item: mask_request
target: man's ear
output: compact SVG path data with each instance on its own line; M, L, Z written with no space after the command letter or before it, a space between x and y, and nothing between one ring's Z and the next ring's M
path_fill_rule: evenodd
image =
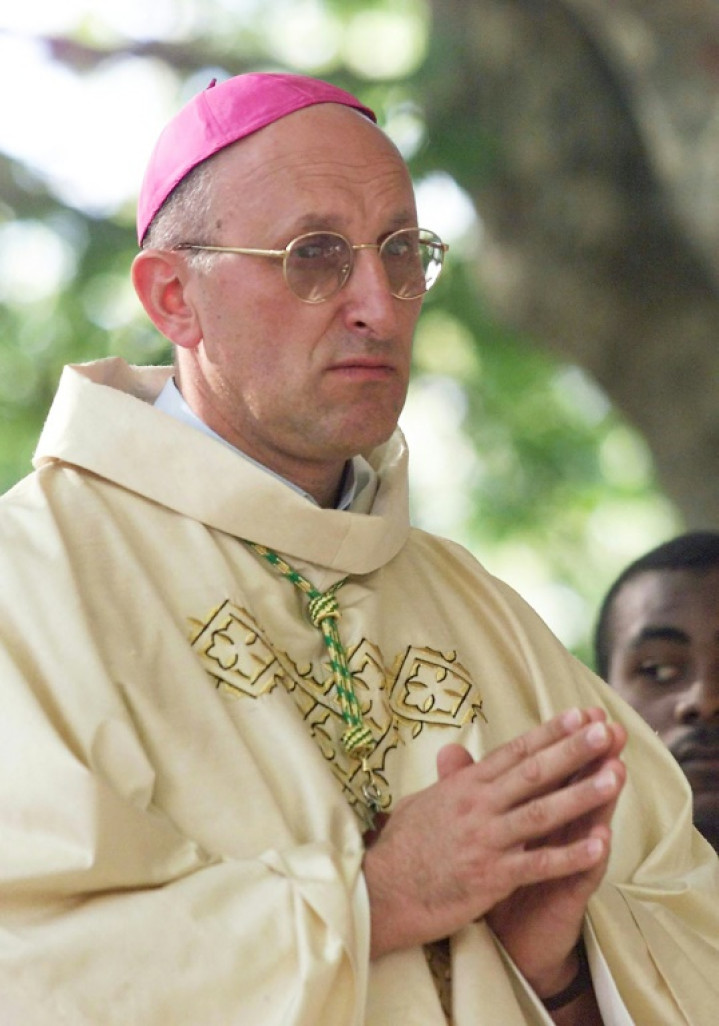
M202 331L196 311L187 294L188 270L184 257L172 251L149 249L141 251L135 258L132 267L132 281L138 296L148 315L160 332L176 345L188 348L198 345L202 338Z

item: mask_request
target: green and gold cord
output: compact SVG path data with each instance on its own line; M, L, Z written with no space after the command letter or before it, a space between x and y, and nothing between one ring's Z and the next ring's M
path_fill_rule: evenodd
M375 740L369 728L364 722L360 705L355 692L345 650L339 634L338 623L341 614L336 595L348 578L344 578L322 593L307 579L271 549L254 542L246 541L247 545L256 552L284 577L306 595L308 600L307 610L311 623L320 630L329 656L329 663L339 702L340 712L346 726L341 738L342 747L350 755L362 760L363 768L370 775L365 761L375 746ZM363 787L366 800L372 803ZM376 788L372 780L370 788Z

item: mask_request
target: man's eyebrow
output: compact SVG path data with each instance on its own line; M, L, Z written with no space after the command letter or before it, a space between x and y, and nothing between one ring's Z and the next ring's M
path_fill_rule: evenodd
M391 226L397 229L405 227L411 227L415 225L417 221L417 215L414 211L406 210L402 210L393 217L390 222Z
M332 214L318 214L310 211L298 217L293 224L292 230L301 233L316 231L337 231L343 219ZM416 223L416 216L411 210L402 210L390 218L387 224L389 233L407 227L414 227ZM343 225L341 233L345 230Z
M332 216L316 214L311 212L300 216L293 223L293 228L301 232L306 232L314 230L331 230L336 221Z
M673 641L682 644L689 644L691 639L686 632L676 627L659 625L655 626L649 625L641 629L631 640L630 647L634 649L639 648L644 642L655 640Z

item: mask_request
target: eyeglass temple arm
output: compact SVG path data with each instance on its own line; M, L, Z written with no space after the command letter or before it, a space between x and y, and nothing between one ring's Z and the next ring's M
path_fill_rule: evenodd
M241 247L217 246L185 243L181 243L172 248L176 250L186 250L201 251L235 253L242 255L256 255L279 259L284 259L286 255L286 250L271 250Z

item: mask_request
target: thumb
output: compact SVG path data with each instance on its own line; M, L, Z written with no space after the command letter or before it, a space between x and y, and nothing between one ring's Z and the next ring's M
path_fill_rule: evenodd
M441 780L475 762L469 752L462 746L458 744L449 744L440 749L437 755L437 764L438 778Z

